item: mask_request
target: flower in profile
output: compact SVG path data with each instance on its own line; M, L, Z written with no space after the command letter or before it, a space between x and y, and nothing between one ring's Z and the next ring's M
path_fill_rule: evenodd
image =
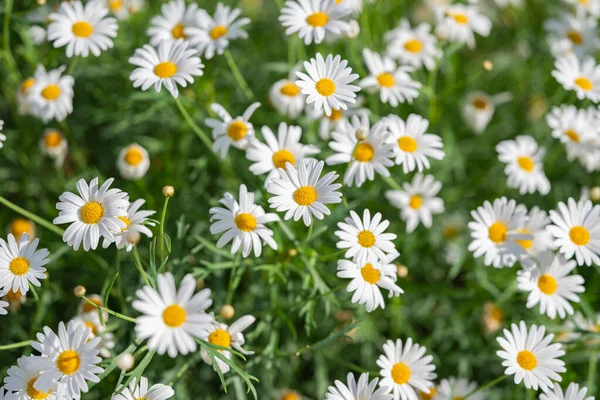
M40 279L46 279L46 270L43 266L50 262L48 249L37 249L39 242L38 238L31 240L28 234L24 233L16 240L12 234L8 235L7 242L0 238L0 287L5 291L11 290L14 292L18 291L23 294L28 293L30 283L37 287L41 286Z
M4 380L6 389L13 392L13 396L7 399L22 400L35 400L39 399L48 400L57 400L57 385L53 386L49 390L45 392L38 390L34 387L35 383L44 372L44 370L38 363L32 362L32 357L24 356L17 359L17 365L13 365L8 369L6 378Z
M504 171L508 178L508 187L514 188L518 188L520 194L533 193L537 191L544 196L550 192L550 182L544 173L542 161L545 153L545 149L539 147L535 139L530 136L517 136L515 140L506 140L499 143L496 147L500 161L506 164Z
M461 110L462 118L466 125L478 135L483 133L492 119L497 105L504 103L512 99L512 95L507 92L491 96L486 93L479 91L474 91L467 94Z
M241 317L235 322L229 326L223 323L213 321L212 326L203 332L201 339L207 341L211 344L227 348L231 348L236 351L245 355L251 355L255 352L245 350L243 347L246 341L242 332L255 322L255 317L250 315L246 315ZM220 370L223 374L229 372L229 366L220 359L215 357L216 365L213 367ZM212 365L213 363L206 350L202 349L201 354L202 358L207 364ZM220 351L226 359L231 359L232 355L230 351L220 349L216 351Z
M590 396L586 397L588 393L588 388L575 383L571 383L567 388L566 392L563 392L559 385L554 385L553 392L542 393L539 398L541 400L593 400L596 398L594 396Z
M35 82L28 90L30 113L40 119L45 123L52 120L61 121L65 119L73 110L73 90L74 80L72 76L62 75L66 68L64 65L56 69L48 71L40 64L35 71Z
M16 218L11 221L9 228L10 233L16 238L20 238L23 233L26 233L30 238L34 238L36 235L36 226L34 222L28 219L22 218Z
M431 399L436 400L459 400L467 398L471 400L484 400L484 394L480 392L471 394L473 392L477 389L477 383L463 378L451 377L447 379L442 379L440 383L437 387L435 396Z
M139 179L145 176L150 166L150 158L146 149L137 143L134 143L120 150L117 162L117 167L119 170L120 174L124 179L131 180Z
M574 54L570 54L559 58L555 61L554 68L551 75L567 90L574 90L579 100L588 99L596 103L600 101L600 66L596 64L594 58L588 56L581 60Z
M29 77L22 82L16 94L16 100L18 113L21 115L26 115L30 114L31 105L30 102L30 89L36 82L35 77Z
M394 59L398 60L400 64L406 64L416 68L424 67L428 70L434 70L437 60L441 57L442 53L437 44L437 38L431 32L431 25L426 23L422 23L411 29L410 22L406 19L402 19L398 27L385 34L385 38L388 43L387 48L387 54Z
M379 378L374 378L373 380L369 381L368 373L361 374L357 382L352 372L347 374L347 384L337 380L334 382L334 386L329 386L326 395L325 400L393 400L393 395L389 393L387 388L383 387L376 389Z
M245 150L254 139L255 131L253 125L249 121L255 111L261 104L257 102L252 104L246 109L242 115L234 118L226 111L224 107L216 103L211 104L210 108L221 119L209 118L205 119L205 124L212 129L212 134L214 141L212 148L214 152L218 152L223 159L226 156L231 145L238 149Z
M343 20L352 10L338 3L342 0L287 0L280 13L279 20L286 29L286 35L291 35L297 32L300 39L304 40L305 46L313 43L320 44L327 35L341 35L350 29L349 23Z
M147 400L165 400L174 396L175 392L170 385L159 384L155 384L149 387L148 380L147 378L142 376L139 380L134 378L128 387L123 388L118 394L112 396L111 400L136 400L140 399Z
M55 167L60 168L63 164L68 152L68 144L67 140L61 131L51 128L45 129L42 137L40 140L40 147L43 153L47 155L55 161Z
M435 10L436 19L437 19L436 33L441 39L452 41L466 43L469 48L475 48L475 40L474 33L487 37L490 33L492 24L489 18L478 11L476 5L466 4L453 4L447 6L441 5L437 6Z
M199 8L197 3L192 3L186 7L185 0L173 0L161 6L161 14L152 18L148 32L151 46L157 46L163 41L183 39L188 39L185 30L190 27L195 26L201 21L200 15L207 14L205 10Z
M145 225L148 218L157 212L153 210L139 210L145 203L145 199L139 199L129 204L127 211L127 216L118 216L119 219L126 224L126 227L121 229L121 231L114 234L114 241L118 249L125 248L127 252L131 251L136 244L141 240L141 234L145 234L148 238L152 238L153 234L151 230ZM103 247L106 248L113 242L105 238L103 242ZM153 222L147 222L147 224L153 226Z

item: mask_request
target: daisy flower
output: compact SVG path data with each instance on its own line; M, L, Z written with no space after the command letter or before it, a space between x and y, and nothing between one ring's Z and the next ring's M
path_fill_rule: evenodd
M94 178L89 185L83 178L76 183L79 196L70 192L64 192L59 198L60 202L55 205L60 215L52 221L56 225L70 223L63 236L63 240L76 251L82 243L85 251L96 248L101 236L112 242L115 238L115 234L128 226L120 217L127 217L127 208L129 204L126 193L118 189L108 189L115 179L111 178L98 188L98 178Z
M597 18L600 17L600 0L562 0L566 3L574 6L577 16L584 16L589 15Z
M0 315L5 315L8 313L5 308L9 306L9 303L5 301L1 300L0 301ZM0 297L2 297L6 295L6 293L0 293ZM0 398L1 400L1 395Z
M466 43L469 48L475 48L475 43L474 33L487 37L490 33L492 24L488 17L480 13L474 5L457 4L446 6L438 6L435 10L437 24L435 32L441 39L452 41Z
M47 30L43 27L36 25L31 25L27 30L27 34L31 40L34 45L40 45L45 42L46 42L47 38Z
M14 393L9 399L16 400L35 400L39 399L48 400L56 400L56 386L52 387L46 392L38 390L34 387L35 383L44 372L39 364L32 362L32 357L22 356L17 361L17 365L12 366L8 369L6 378L4 380L6 389Z
M575 54L569 54L556 60L554 65L555 69L552 72L552 76L567 90L575 90L578 100L589 99L594 102L600 101L600 68L592 57L587 57L580 61Z
M579 384L571 383L567 388L565 393L558 385L554 385L553 392L544 393L540 395L540 400L593 400L596 398L593 396L586 396L588 393L588 388L584 386L580 388Z
M32 385L32 389L46 393L58 385L56 396L59 400L64 397L80 399L81 393L88 393L87 381L96 383L100 381L97 375L102 373L104 369L98 366L101 360L97 346L101 338L89 339L90 330L83 325L70 321L66 327L64 323L60 321L58 335L47 326L43 328L43 333L38 333L36 337L38 341L31 344L33 348L39 352L40 356L31 356L27 365L35 365L40 371L44 371Z
M269 204L279 212L285 211L284 220L293 218L295 222L302 218L305 225L309 226L312 222L312 217L322 220L325 215L329 215L330 211L325 204L341 203L342 194L338 190L343 185L333 182L340 176L334 172L329 172L325 176L320 177L324 165L323 161L317 162L311 159L305 159L296 168L288 163L285 169L278 169L279 177L274 177L267 185L267 191L274 196L268 199Z
M96 345L100 355L105 358L109 358L112 356L111 351L115 346L114 335L113 333L106 330L106 326L102 324L97 311L84 314L77 314L72 320L74 323L82 325L90 329L88 337L90 340L96 337L100 337L100 342Z
M294 119L298 118L304 109L306 98L301 92L301 89L294 83L295 71L292 71L287 79L283 79L275 82L269 91L269 103L282 115Z
M413 232L420 222L429 229L432 225L432 214L439 214L444 212L444 201L438 197L436 197L442 187L441 182L435 180L432 175L425 176L421 174L416 174L413 178L412 183L403 183L403 190L393 190L385 192L385 196L392 205L401 210L401 217L406 223L406 230L408 233Z
M523 380L526 388L536 390L540 388L544 391L551 389L554 385L553 381L559 382L563 379L559 374L566 371L564 362L557 358L565 355L560 343L550 344L554 336L553 334L545 335L546 327L533 325L527 330L526 322L522 321L518 324L511 324L511 331L504 329L504 337L498 337L497 340L503 350L497 351L497 355L504 360L501 364L506 367L505 375L514 375L514 384L520 384Z
M17 241L12 234L8 235L7 242L0 238L0 288L6 290L19 291L25 295L29 289L29 282L35 286L41 286L39 279L46 279L46 270L43 266L50 262L48 249L44 249L36 250L39 243L39 238L32 239L24 232Z
M304 40L305 46L313 43L320 44L327 34L332 35L341 35L350 29L349 24L343 20L352 10L339 4L339 0L287 0L280 13L279 20L286 29L286 35L291 35L297 32L300 39Z
M527 212L525 206L503 197L495 200L493 204L488 201L470 213L474 221L468 223L473 241L469 245L468 250L473 252L475 259L484 255L484 262L486 266L492 265L497 268L514 265L518 256L525 254L522 246L518 244L517 240L532 240L532 234L518 233L524 224Z
M537 142L531 136L517 136L516 140L506 140L499 143L496 147L501 162L507 164L504 171L508 178L508 187L515 188L519 188L520 195L537 191L544 196L550 192L550 183L543 170L543 165L542 161L545 153L545 148L539 148Z
M528 211L527 217L521 227L516 231L519 233L531 235L531 239L523 240L515 240L516 243L521 246L526 253L527 261L524 266L527 267L529 263L534 262L537 255L553 247L553 239L551 234L546 228L550 221L547 212L535 206Z
M25 115L30 114L31 105L30 102L30 89L36 82L34 77L29 77L22 82L16 94L16 100L18 113L21 115Z
M127 210L127 215L116 217L127 225L126 227L121 229L121 231L114 234L114 241L118 249L125 248L127 252L130 252L133 248L141 239L141 234L145 235L149 238L153 238L153 233L145 224L149 217L157 212L153 210L139 210L141 206L145 204L145 199L139 199L129 204ZM113 242L105 238L103 241L103 247L106 248Z
M496 106L511 100L512 96L509 92L502 93L492 96L480 91L475 91L467 94L461 109L461 113L463 120L467 126L477 134L482 134L485 130L493 117Z
M585 154L598 147L600 134L600 126L598 123L598 111L592 107L585 109L578 109L572 105L560 105L562 106L552 108L546 119L549 127L551 128L553 137L560 140L565 146L567 153L567 157L570 161L576 158L580 158Z
M62 66L56 69L48 71L40 64L35 71L35 83L28 89L28 93L30 108L30 113L46 123L52 120L61 121L65 119L73 110L73 89L74 81L73 77L67 75L61 76L67 66Z
M389 138L390 142L394 143L394 151L396 155L396 165L402 165L404 174L416 170L420 172L430 168L430 163L429 158L441 160L445 157L442 140L439 136L432 134L426 133L427 129L429 125L429 121L416 114L410 114L406 121L395 115L390 115L385 118L390 133Z
M396 107L401 103L407 102L412 104L413 99L417 98L421 87L421 83L416 81L411 78L409 73L413 71L413 67L409 66L396 66L396 63L389 56L382 56L368 49L363 49L363 57L368 68L370 76L360 81L360 87L374 91L380 91L380 98L383 103L389 103L392 107Z
M388 297L398 296L405 292L396 284L397 276L397 266L390 262L398 256L394 254L378 260L374 255L364 263L357 263L353 261L345 260L338 260L337 275L339 278L351 279L346 289L349 293L353 293L352 299L352 303L364 304L368 313L380 307L385 309L385 302L380 289L387 289L389 294Z
M407 19L402 19L397 28L385 34L385 39L388 43L387 48L387 54L391 57L399 61L400 65L409 65L415 68L425 67L428 71L434 69L437 61L441 57L442 52L437 45L437 38L431 32L431 26L426 23L422 23L412 29Z
M314 104L315 110L323 110L327 116L331 115L333 110L346 110L349 104L355 103L356 92L360 91L360 87L349 84L359 78L359 74L353 74L346 60L342 60L340 54L333 57L330 53L325 60L320 53L317 53L316 59L312 58L309 62L304 62L304 66L308 74L298 71L296 73L297 77L301 79L295 82L297 86L301 88L301 92L307 96L307 104Z
M569 259L575 255L578 265L600 265L600 205L593 206L591 200L576 202L573 198L569 198L567 204L560 202L558 204L558 211L554 210L550 210L550 218L552 222L547 228L554 238L554 246L562 254Z
M74 56L87 57L90 52L97 58L101 52L113 47L113 40L117 35L118 25L116 19L107 16L110 11L98 1L88 2L85 6L79 1L61 2L60 9L55 13L50 14L48 18L51 22L48 27L47 36L55 48L66 46L66 56L70 58Z
M552 53L555 57L559 57L574 53L579 57L592 54L597 50L600 43L596 30L597 22L595 18L586 17L584 18L566 14L559 19L549 19L544 23L544 27L548 34L548 40Z
M133 308L144 314L136 319L136 335L138 339L149 339L147 345L149 349L155 350L160 356L166 352L173 359L179 354L185 355L196 350L196 343L193 337L200 337L204 331L210 328L213 319L211 315L205 313L206 309L211 306L210 289L204 289L194 295L196 282L192 275L188 274L184 277L178 291L172 274L168 272L157 276L157 282L158 290L148 286L136 291L137 300L133 301Z
M0 120L0 148L4 147L3 146L3 141L7 140L5 135L1 133L3 128L4 122L3 120Z
M185 28L184 33L188 38L192 45L196 47L199 53L207 59L212 59L215 53L222 55L229 45L229 41L240 38L244 39L248 38L248 33L240 28L250 23L250 19L246 18L236 19L241 15L241 10L237 8L233 9L218 2L213 19L206 13L198 13L196 16L197 23L191 26Z
M119 394L112 396L111 400L135 400L139 399L150 400L165 400L174 396L175 392L170 386L162 384L155 384L148 388L148 378L141 376L139 381L135 378L133 379L128 388L124 388Z
M239 190L239 202L230 194L227 192L219 202L227 208L218 207L214 207L209 210L212 224L210 230L212 234L217 234L225 232L221 237L217 243L217 247L222 248L233 239L231 254L237 253L241 246L243 257L247 257L253 249L255 257L259 257L262 251L261 240L274 250L278 248L277 244L273 238L273 231L267 228L264 224L280 220L278 215L273 213L266 213L261 206L254 204L254 193L248 193L246 186L242 184Z
M357 382L352 372L347 374L347 384L337 380L334 383L335 386L329 386L324 400L393 400L393 395L389 393L387 388L383 387L376 389L379 379L375 378L369 382L368 372L360 375Z
M77 315L94 314L98 315L98 308L94 306L87 301L83 299L79 304L77 310ZM92 295L87 295L87 299L96 305L103 307L104 305L103 297L97 294L90 294ZM103 320L106 321L109 319L109 315L106 311L102 310Z
M212 326L203 332L201 339L205 340L214 345L233 349L236 351L245 355L251 355L255 352L242 349L245 343L245 339L242 332L255 322L255 316L247 315L240 318L235 322L229 326L223 323L213 321ZM229 373L229 366L220 359L216 358L217 365L213 368L219 368L222 373ZM202 349L201 354L203 361L212 366L212 361L206 350ZM227 359L231 359L232 353L225 350L219 350Z
M171 94L174 98L178 98L178 85L185 87L194 82L194 76L202 76L204 66L193 48L188 48L189 43L181 39L176 40L168 40L162 41L156 48L146 44L141 48L136 50L133 56L128 61L138 67L130 74L130 80L134 82L133 85L136 88L140 87L144 92L154 85L156 92L160 92L163 85Z
M117 167L121 176L127 180L134 180L139 179L145 176L150 166L150 160L149 155L146 149L137 143L134 143L122 149L119 153L117 161Z
M110 12L113 15L119 20L124 20L130 17L130 13L127 6L127 0L96 0L101 2Z
M330 133L336 129L340 125L344 123L349 122L352 117L356 115L362 119L365 116L369 117L370 111L362 106L364 99L362 96L358 96L355 103L348 104L348 108L345 110L338 110L332 109L329 116L325 114L323 110L310 107L306 108L307 114L307 118L309 122L319 120L319 137L323 140L328 140L330 137Z
M344 221L337 224L340 230L333 233L340 239L335 246L339 249L347 249L344 257L352 259L359 264L363 264L370 259L378 259L383 260L388 256L395 255L399 255L393 243L397 236L395 233L384 233L390 224L388 220L382 220L382 213L376 213L371 219L371 214L369 209L364 209L362 221L356 212L350 209L350 217L346 217Z
M249 145L254 138L255 131L253 125L249 121L253 114L261 104L257 102L249 106L242 115L234 118L220 105L216 103L211 104L211 110L218 115L220 119L209 118L205 120L205 124L212 129L213 141L213 152L219 152L222 158L226 156L230 146L243 150L247 149Z
M432 380L436 378L435 370L435 366L432 362L434 358L430 355L425 355L426 348L417 344L409 337L404 343L400 338L395 341L389 340L383 345L384 354L380 355L376 363L381 369L380 373L382 378L379 383L380 387L386 387L392 391L394 400L417 400L417 391L428 392L434 385Z
M388 168L394 165L394 157L393 144L388 142L388 132L386 123L381 121L370 127L368 116L364 114L361 119L356 115L351 118L351 122L347 121L341 122L332 134L332 140L328 146L336 152L325 160L328 165L349 164L344 176L344 184L348 186L355 186L360 187L366 180L373 181L376 172L386 177L390 176Z
M153 17L150 23L151 27L147 30L150 37L150 44L157 47L161 42L171 40L184 39L188 38L185 31L188 27L195 26L202 20L200 16L206 14L206 10L199 9L198 4L193 3L186 7L185 0L173 0L161 6L161 15Z
M575 302L579 302L579 297L576 293L583 293L585 289L583 285L584 279L579 275L568 275L578 264L572 260L568 261L560 254L554 255L550 250L539 255L537 264L533 269L519 271L517 279L518 285L518 289L529 293L527 301L527 308L531 308L540 303L540 312L553 319L558 315L563 320L567 315L573 315L574 310L569 301Z
M434 400L458 400L463 399L472 392L477 389L477 382L470 382L468 379L451 377L448 379L442 379L436 390L436 394L431 398ZM484 400L484 394L479 392L467 397L471 400Z
M486 333L490 334L495 332L502 328L504 324L504 311L498 306L491 302L486 302L484 305L484 312L482 318L483 323Z
M56 167L60 168L63 164L68 152L68 144L67 140L61 131L51 128L45 129L42 137L40 140L40 148L43 153L54 159Z

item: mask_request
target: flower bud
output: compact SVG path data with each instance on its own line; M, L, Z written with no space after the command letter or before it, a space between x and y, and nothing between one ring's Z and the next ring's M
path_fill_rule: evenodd
M80 298L85 296L86 294L86 289L84 286L80 285L79 285L74 288L74 293L76 297Z
M173 186L164 186L162 190L163 195L166 197L171 197L174 195L175 191Z
M235 310L233 306L229 305L225 305L221 307L220 312L220 316L226 320L232 319L233 318L235 314Z
M124 353L119 356L118 357L116 363L118 368L123 371L127 371L133 368L135 361L135 360L134 356L130 353Z

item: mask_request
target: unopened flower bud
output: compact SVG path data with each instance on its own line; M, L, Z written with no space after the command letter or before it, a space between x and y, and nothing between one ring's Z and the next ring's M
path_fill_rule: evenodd
M80 298L86 295L86 289L84 286L80 285L79 285L74 288L74 293L76 297Z
M404 278L407 276L409 272L407 267L404 265L400 265L397 265L397 273L399 277Z
M174 195L175 191L173 186L164 186L162 190L163 195L166 197L171 197Z
M135 361L135 360L134 356L130 353L122 353L117 359L116 363L118 368L123 371L127 371L133 368Z
M489 60L485 60L483 63L483 68L487 71L491 71L493 68L493 63Z
M288 255L291 257L295 257L297 254L298 253L296 249L294 248L290 249L289 248Z
M350 21L349 22L349 28L346 32L345 34L348 39L353 39L357 37L359 35L360 31L360 26L357 20L352 20Z
M221 307L220 312L220 316L225 319L228 320L233 318L235 314L235 310L233 306L229 305L225 305Z
M369 134L369 130L365 127L361 127L356 131L355 136L358 141L365 141Z
M591 200L594 201L599 201L600 199L600 187L595 186L597 187L591 187L589 194Z

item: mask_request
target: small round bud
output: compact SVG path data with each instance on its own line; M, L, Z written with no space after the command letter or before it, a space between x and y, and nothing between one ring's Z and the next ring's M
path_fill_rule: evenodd
M356 130L355 136L358 141L365 141L369 134L369 130L365 127L362 127Z
M127 371L133 368L135 361L135 360L134 356L130 353L122 353L117 359L116 363L118 368L123 371Z
M345 34L348 39L353 39L357 37L359 35L360 31L360 26L357 20L352 20L350 21L349 22L349 28L346 32Z
M76 297L80 298L86 295L86 289L84 286L80 285L79 285L74 288L74 293Z
M235 314L235 310L233 306L229 305L225 305L221 307L220 312L220 316L225 319L228 320L233 318Z
M162 190L163 195L166 197L172 197L175 193L174 187L172 186L164 186Z
M483 68L487 71L491 71L493 68L493 63L489 60L485 60L483 63Z
M135 230L128 230L124 235L127 242L134 245L140 242L141 238L141 236L139 232Z
M597 187L591 187L589 194L590 200L595 201L599 201L600 199L600 187L595 186Z
M408 275L409 271L407 267L404 265L400 265L397 265L397 273L399 277L404 278Z
M298 252L297 253L297 249L293 248L291 249L289 249L288 254L290 257L294 257L296 256Z
M46 4L46 0L37 0L38 5L39 5L41 6Z

